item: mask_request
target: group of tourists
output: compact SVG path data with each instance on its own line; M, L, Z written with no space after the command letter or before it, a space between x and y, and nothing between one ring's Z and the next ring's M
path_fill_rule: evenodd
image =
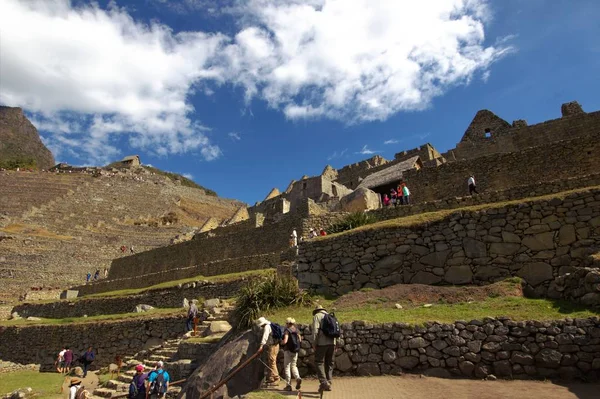
M297 247L299 242L303 242L304 241L304 237L302 236L298 236L298 234L296 228L293 228L292 232L290 235L290 239L289 244L291 248ZM319 236L325 236L327 235L326 231L322 228L320 229L318 233L315 229L311 227L309 230L309 233L307 239L311 239L315 238Z
M135 368L136 373L132 379L129 388L128 398L131 399L163 398L168 391L170 380L170 375L164 368L164 364L162 361L158 361L154 369L147 373L144 372L144 365L138 364Z
M281 382L277 366L277 356L281 347L284 351L284 376L286 385L283 391L292 391L292 377L295 381L295 390L300 390L302 382L297 366L298 354L301 348L302 338L296 325L295 319L290 317L286 319L285 327L271 322L261 316L256 322L256 326L260 329L261 333L260 345L258 351L264 354L264 363L266 367L266 383L273 386ZM321 305L317 305L313 312L312 335L312 345L315 355L315 363L320 384L319 392L332 391L332 381L334 365L334 355L336 342L340 335L339 324L333 313L328 313Z
M390 191L390 195L384 194L383 197L383 204L385 207L389 206L406 205L410 205L410 191L405 183L400 183L397 187L397 189L392 188Z
M87 375L87 372L95 359L95 354L91 345L80 357L76 357L74 353L69 346L64 346L58 354L55 363L55 367L57 372L66 374L70 373L71 369L74 365L76 361L82 366L83 372L82 376L84 379Z
M88 272L86 275L86 282L95 281L99 280L100 278L100 269L96 269L95 274L94 272L93 279L91 272ZM108 274L108 270L109 269L105 268L103 273L103 277L106 278L107 278Z

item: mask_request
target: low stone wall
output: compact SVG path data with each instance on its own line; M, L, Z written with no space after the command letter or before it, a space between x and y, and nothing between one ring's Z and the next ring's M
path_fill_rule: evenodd
M571 272L558 277L550 283L547 294L548 297L556 299L563 299L589 306L594 306L600 304L600 269L594 268L579 268Z
M569 195L563 199L540 200L478 211L456 212L441 220L407 227L390 227L353 232L302 243L299 248L298 267L298 279L301 286L323 293L341 295L364 287L381 288L400 283L441 284L484 284L500 280L509 276L519 276L527 280L526 292L531 295L544 296L552 279L581 267L591 265L593 261L589 255L600 251L600 189L595 188Z
M23 317L29 317L60 318L89 316L126 313L132 312L138 304L145 304L160 308L173 308L182 307L184 298L190 299L199 298L209 299L214 298L230 298L236 295L241 287L246 283L247 279L243 278L235 281L222 283L214 283L203 281L193 282L166 289L152 290L135 295L118 297L85 298L72 301L66 300L49 303L27 303L16 306L11 310Z
M424 326L409 326L403 323L371 324L363 322L346 323L341 325L342 336L338 343L335 357L336 373L346 375L367 375L398 374L402 372L411 372L442 377L454 376L484 378L492 374L501 378L558 378L569 379L580 378L588 381L600 379L600 319L595 317L587 319L568 319L557 321L513 321L507 318L487 318L483 320L463 321L448 324L428 323ZM298 362L303 374L312 369L313 358L311 344L310 327L302 326L301 330L305 337Z
M390 206L368 212L378 220L386 220L429 212L433 212L445 209L453 209L476 205L489 204L507 201L546 195L585 187L600 186L600 174L592 174L586 176L563 179L547 182L541 184L537 183L512 187L506 190L485 192L483 191L477 195L446 198L441 200L418 203L417 198L412 198L414 205L404 206Z
M149 318L115 321L61 325L15 326L0 326L0 360L23 364L40 364L42 371L52 369L57 354L64 345L69 345L75 354L81 354L91 345L96 353L96 360L93 364L94 368L104 367L113 362L116 355L125 356L131 356L148 346L155 345L162 340L176 338L184 332L185 322L183 315L158 318Z
M188 267L176 268L148 274L142 274L135 277L131 277L115 279L106 279L72 288L70 289L79 291L79 296L83 296L97 293L106 292L124 289L141 288L149 287L163 282L195 277L200 275L205 276L211 276L243 272L247 271L274 268L277 266L280 260L280 253L269 253L265 254L217 261L206 264L195 265Z

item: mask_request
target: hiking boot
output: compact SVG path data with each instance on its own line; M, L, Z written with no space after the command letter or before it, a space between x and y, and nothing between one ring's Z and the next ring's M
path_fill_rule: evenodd
M286 385L286 387L282 390L291 392L292 390L292 386L290 385Z
M300 390L302 382L302 380L303 379L299 378L297 379L296 380L296 384L295 388L296 390Z
M317 391L321 392L326 391L331 391L331 387L330 385L326 383L322 383L321 385L320 383L319 390Z

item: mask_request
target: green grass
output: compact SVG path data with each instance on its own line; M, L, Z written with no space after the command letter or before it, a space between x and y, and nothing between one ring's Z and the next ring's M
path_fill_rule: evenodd
M182 308L155 308L155 309L142 313L133 313L115 314L101 315L86 317L72 317L60 319L51 319L41 318L41 320L35 321L29 321L25 319L15 320L4 320L0 321L0 326L18 326L41 325L59 325L79 323L94 323L102 321L122 320L126 319L145 318L156 316L162 316L176 314L183 314Z
M64 375L57 373L42 373L35 371L18 371L16 372L4 373L0 374L0 396L20 388L31 387L36 394L36 398L61 398L60 389L64 380Z
M325 240L337 237L341 235L350 234L360 231L367 231L381 229L392 228L409 227L424 224L438 222L443 220L449 216L458 212L470 212L490 209L501 208L511 205L534 201L541 201L550 200L554 198L559 198L563 199L569 195L600 188L600 186L593 186L540 196L500 202L495 202L484 204L474 205L431 212L422 213L383 221L365 225L349 230L337 233L329 234L323 237L317 237L316 240Z
M515 297L499 297L471 303L443 304L434 304L430 308L417 307L399 310L385 304L370 305L365 307L354 309L341 309L334 311L340 323L355 321L364 321L374 323L404 322L413 325L420 325L426 322L435 321L443 323L449 323L459 320L466 320L481 319L485 317L494 317L507 316L516 321L523 320L549 320L562 319L566 317L577 318L585 318L600 315L598 311L591 310L582 306L563 301L557 301L545 299L534 299ZM312 307L296 307L294 308L283 308L267 314L270 320L279 323L284 323L287 317L294 317L298 323L307 324L312 322ZM326 308L331 310L334 305L334 301L322 299L318 301Z
M277 271L274 269L260 269L236 273L226 274L207 277L200 275L194 277L177 280L168 281L148 287L132 289L127 289L104 292L85 296L77 299L97 298L99 297L118 296L124 296L133 295L149 291L174 287L178 285L201 280L204 280L216 283L223 282L231 282L242 278L268 276L273 274Z

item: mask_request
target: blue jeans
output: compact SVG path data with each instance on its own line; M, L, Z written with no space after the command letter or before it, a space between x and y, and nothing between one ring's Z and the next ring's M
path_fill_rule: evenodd
M90 363L84 362L83 365L83 377L85 378L87 376L87 372L90 365Z
M194 318L193 317L191 318L188 317L187 322L186 320L186 325L187 331L192 331L193 329L193 322Z
M403 196L403 199L404 205L409 205L409 196L407 195L408 196Z

